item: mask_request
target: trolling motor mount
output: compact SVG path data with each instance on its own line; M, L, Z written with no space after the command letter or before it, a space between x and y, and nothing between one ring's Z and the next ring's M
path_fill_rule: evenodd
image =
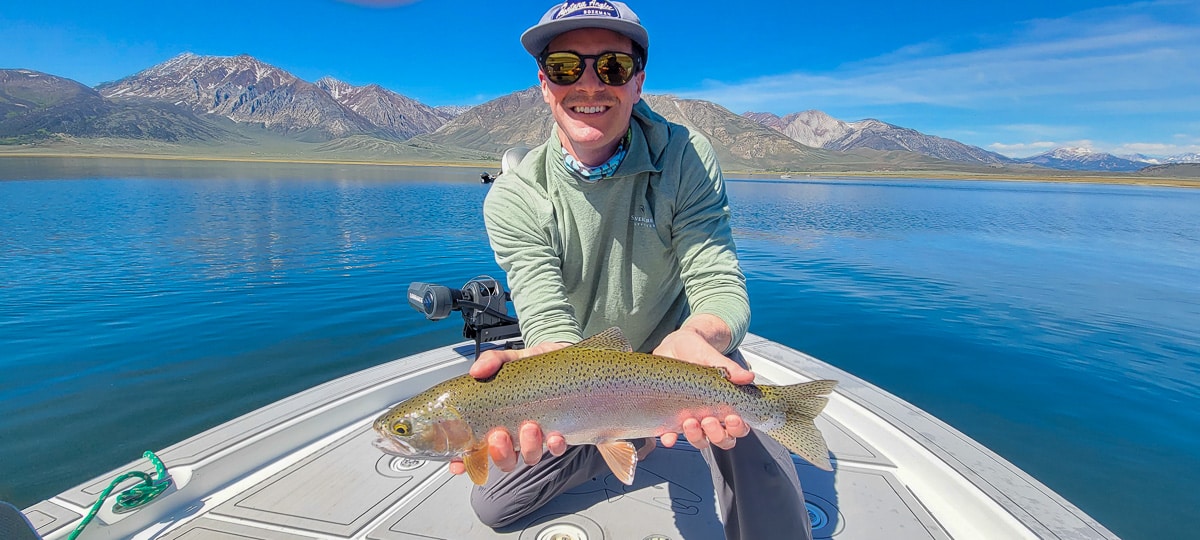
M490 277L478 277L469 281L460 289L422 282L411 282L408 291L408 300L411 307L424 314L427 319L434 321L444 319L453 311L460 311L464 320L463 337L475 340L477 357L480 351L482 343L520 337L520 329L515 316L509 315L507 305L511 297L498 281Z

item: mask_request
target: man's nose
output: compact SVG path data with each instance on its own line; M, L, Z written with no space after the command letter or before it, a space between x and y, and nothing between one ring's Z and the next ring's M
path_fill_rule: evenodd
M591 91L595 91L602 90L606 85L600 80L595 68L596 59L590 59L585 61L584 72L579 80L575 83L581 89Z

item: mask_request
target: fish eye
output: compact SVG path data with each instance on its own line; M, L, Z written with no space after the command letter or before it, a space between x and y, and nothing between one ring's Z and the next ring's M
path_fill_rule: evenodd
M396 435L401 436L407 436L411 435L412 431L411 425L408 420L400 420L392 425L392 430Z

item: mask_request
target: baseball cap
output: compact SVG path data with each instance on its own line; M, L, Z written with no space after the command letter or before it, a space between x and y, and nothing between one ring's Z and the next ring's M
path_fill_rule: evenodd
M635 13L624 2L601 0L586 0L582 1L568 1L550 8L542 17L538 24L526 30L521 37L522 46L532 55L537 57L555 37L568 31L584 28L603 28L622 34L641 46L643 51L648 51L648 34Z

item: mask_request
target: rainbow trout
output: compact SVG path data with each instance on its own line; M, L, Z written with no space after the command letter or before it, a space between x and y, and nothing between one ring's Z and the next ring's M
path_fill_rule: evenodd
M461 456L472 481L480 486L487 481L489 461L486 436L493 428L504 427L514 435L525 421L537 422L545 432L559 431L570 445L595 444L615 476L628 486L633 480L638 457L631 440L682 431L682 419L697 416L739 414L748 424L767 433L787 448L823 470L832 470L825 441L812 421L823 409L837 381L821 380L785 386L732 384L725 378L723 369L707 367L655 355L635 353L619 329L614 327L572 346L505 364L493 378L479 381L467 374L442 382L388 410L375 421L373 426L380 436L375 445L387 453L418 459L445 461Z

